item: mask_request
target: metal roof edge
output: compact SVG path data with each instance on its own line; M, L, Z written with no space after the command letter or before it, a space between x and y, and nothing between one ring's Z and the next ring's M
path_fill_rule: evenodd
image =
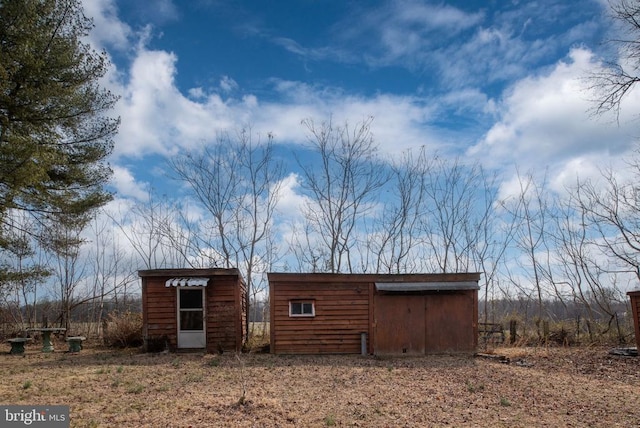
M240 271L236 268L172 268L170 269L161 269L139 270L137 271L139 277L205 277L227 275L237 275L241 277Z
M455 281L447 282L440 281L438 282L376 282L375 284L376 290L381 291L399 292L414 291L439 291L462 290L477 290L480 288L476 281Z

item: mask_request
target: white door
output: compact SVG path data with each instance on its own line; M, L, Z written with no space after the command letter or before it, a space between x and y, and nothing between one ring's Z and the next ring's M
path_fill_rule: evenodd
M178 348L205 348L206 344L205 325L205 316L204 297L205 287L178 287L178 333L177 342Z

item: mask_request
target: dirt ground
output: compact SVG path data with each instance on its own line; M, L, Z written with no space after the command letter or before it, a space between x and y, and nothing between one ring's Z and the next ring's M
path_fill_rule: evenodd
M411 427L451 426L456 427L640 427L640 358L609 355L609 348L497 348L495 353L511 357L509 365L490 358L443 355L414 358L384 358L353 356L275 356L267 354L207 355L196 353L142 354L134 350L117 351L86 346L79 355L60 352L42 354L36 345L29 345L24 356L0 355L0 403L34 405L68 404L72 427Z

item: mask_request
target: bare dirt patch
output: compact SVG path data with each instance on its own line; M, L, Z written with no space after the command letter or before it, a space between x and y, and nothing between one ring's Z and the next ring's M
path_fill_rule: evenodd
M0 368L3 378L0 387L0 401L4 404L69 404L71 411L71 426L78 427L318 427L322 426L391 427L443 426L526 427L638 426L640 422L640 357L611 356L606 348L497 348L496 353L509 356L511 364L504 364L492 359L442 355L417 358L383 358L351 356L275 356L267 354L217 355L195 353L165 354L141 354L136 351L116 351L89 347L74 355L64 353L42 354L35 345L29 346L25 356L0 355Z

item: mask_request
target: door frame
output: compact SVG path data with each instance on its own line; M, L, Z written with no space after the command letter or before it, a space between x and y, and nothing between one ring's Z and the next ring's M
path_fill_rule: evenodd
M206 348L206 316L207 312L206 305L206 287L182 286L175 287L177 291L176 306L177 310L176 317L177 341L177 349L193 349ZM200 309L181 309L181 290L200 291L202 294L202 330L181 330L181 311L196 311Z

